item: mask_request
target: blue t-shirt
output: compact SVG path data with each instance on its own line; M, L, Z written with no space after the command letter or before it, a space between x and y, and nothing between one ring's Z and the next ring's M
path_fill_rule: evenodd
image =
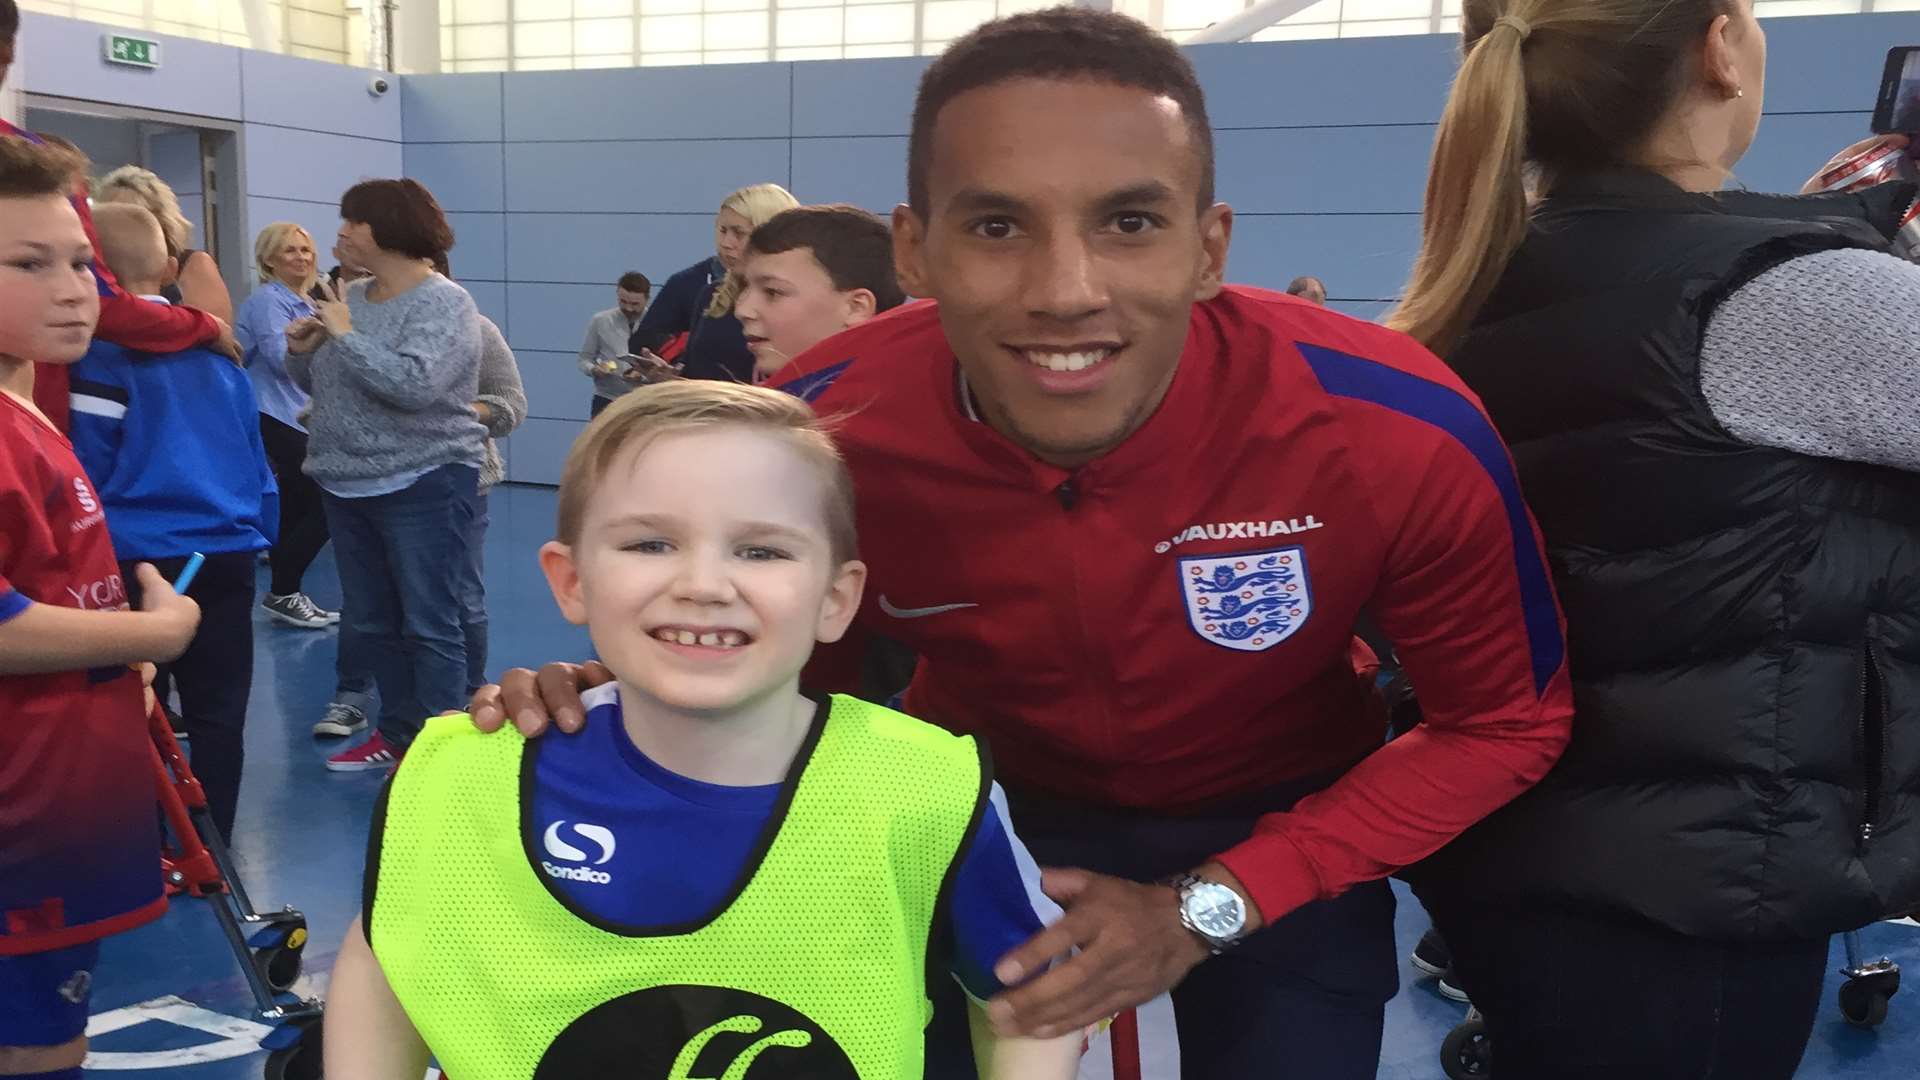
M626 926L651 927L675 925L705 918L726 902L768 824L783 785L731 787L697 781L669 771L642 754L625 732L616 683L587 692L588 722L579 734L550 733L540 741L529 802L543 869L574 903L597 917ZM1003 989L991 972L998 959L1058 917L1061 910L1041 892L1038 867L1011 829L1004 793L994 784L989 808L962 856L951 886L949 911L954 948L950 969L968 992L982 1001Z

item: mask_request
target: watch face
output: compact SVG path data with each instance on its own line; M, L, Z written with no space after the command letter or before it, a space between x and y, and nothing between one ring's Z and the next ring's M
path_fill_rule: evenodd
M1189 891L1185 904L1186 914L1200 932L1210 937L1222 939L1235 937L1245 926L1245 909L1242 900L1232 889L1218 883L1202 882Z

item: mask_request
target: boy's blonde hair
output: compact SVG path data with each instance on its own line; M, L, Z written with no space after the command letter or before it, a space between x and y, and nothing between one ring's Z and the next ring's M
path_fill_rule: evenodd
M193 226L182 212L176 194L168 185L149 169L127 164L113 170L101 178L94 191L95 202L130 202L145 207L159 222L167 247L167 255L182 259L189 248Z
M314 246L314 241L308 230L297 224L283 221L269 224L258 233L254 247L254 256L259 283L264 284L276 279L276 275L271 265L272 260L286 244L291 236L297 234L307 239L309 246ZM303 295L313 288L318 279L316 246L316 259L298 292Z
M141 286L164 284L168 274L168 254L162 225L150 211L136 203L110 203L99 204L93 210L100 258L121 282Z
M664 434L695 428L738 426L782 434L799 454L821 469L827 490L825 514L832 558L836 566L857 557L853 486L849 472L827 428L807 404L793 395L766 388L718 381L682 380L641 387L621 396L608 406L576 440L563 467L558 503L557 540L571 546L579 541L588 502L617 455L632 446L644 446Z

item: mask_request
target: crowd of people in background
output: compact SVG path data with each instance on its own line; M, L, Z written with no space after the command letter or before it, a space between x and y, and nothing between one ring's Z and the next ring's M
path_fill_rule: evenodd
M528 404L511 347L450 274L455 235L433 194L413 179L367 179L342 195L333 275L319 276L315 237L284 221L259 230L253 291L236 308L164 182L131 166L90 183L82 160L9 127L0 141L0 240L58 254L58 273L6 295L67 314L5 323L2 478L105 516L37 509L0 570L0 663L32 724L72 710L102 743L124 742L136 680L81 672L156 660L222 830L237 826L258 553L272 562L266 614L303 631L338 627L337 687L313 734L366 737L327 758L332 771L392 770L421 742L416 785L452 752L488 766L498 810L524 739L633 726L635 670L793 634L753 701L715 704L667 678L655 712L741 721L642 748L666 792L758 791L700 838L716 868L694 891L719 903L760 857L797 882L839 858L901 870L902 896L850 900L862 918L906 919L920 937L861 968L867 1001L819 981L763 976L864 1031L924 1026L932 1080L1015 1060L1062 1080L1083 1033L1165 1003L1187 1075L1373 1077L1397 973L1389 874L1407 874L1435 918L1438 971L1485 1009L1505 1078L1792 1076L1812 1026L1830 935L1920 907L1920 480L1913 419L1920 268L1889 253L1914 183L1859 196L1720 193L1758 126L1767 52L1751 0L1486 0L1466 5L1463 66L1437 134L1420 259L1384 326L1338 314L1317 277L1274 293L1225 283L1233 215L1213 194L1213 139L1198 78L1176 46L1126 16L1069 7L996 19L951 46L922 79L908 148L908 202L888 220L759 182L720 200L713 251L660 283L625 272L579 351L592 420L562 483L560 538L540 555L563 612L617 648L601 663L514 672L487 686L486 497ZM344 950L336 1053L360 1075L418 1075L425 1040L390 1054L374 1035L406 1024L511 1057L532 1033L476 1034L472 1012L515 1004L440 995L422 973L458 961L473 987L547 986L475 931L456 956L412 952L441 889L418 861L463 833L408 793L374 828L393 850L379 939L372 895ZM537 881L506 865L447 903L528 901L502 924L596 965L602 928L670 926L689 943L660 973L765 941L699 906L606 907L572 870ZM0 954L68 947L155 915L153 889L103 872L81 934L39 925L0 938ZM839 783L911 775L840 848L811 759ZM657 572L681 611L745 612L735 624L607 622ZM140 820L144 761L123 753L63 766L121 791L113 828ZM865 706L797 694L807 676L939 724L961 739L921 737ZM60 611L25 590L111 582L108 611ZM303 577L330 541L343 590L338 614L312 603ZM710 559L701 514L753 492L772 520L721 520ZM900 804L942 839L924 852L872 825ZM1023 896L985 926L944 907L950 867L966 904ZM1405 680L1412 719L1387 731L1381 664ZM30 860L8 848L0 900L25 910ZM866 1035L851 1057L912 1071L918 1056ZM42 828L49 809L8 791L0 826ZM956 980L927 980L926 944L950 933ZM759 841L790 807L819 847ZM620 874L683 872L633 843ZM38 1073L78 1067L71 1040L27 1060ZM144 848L102 826L86 842L128 860ZM689 491L693 460L732 477L724 492ZM167 586L193 552L208 559L184 598ZM814 918L826 899L797 886L786 902Z

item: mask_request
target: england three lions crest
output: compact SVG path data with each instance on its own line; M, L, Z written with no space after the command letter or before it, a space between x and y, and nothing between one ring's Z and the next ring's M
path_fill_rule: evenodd
M1205 640L1230 649L1253 652L1267 650L1300 630L1312 611L1311 591L1303 549L1297 546L1265 551L1179 559L1179 572L1191 628Z

